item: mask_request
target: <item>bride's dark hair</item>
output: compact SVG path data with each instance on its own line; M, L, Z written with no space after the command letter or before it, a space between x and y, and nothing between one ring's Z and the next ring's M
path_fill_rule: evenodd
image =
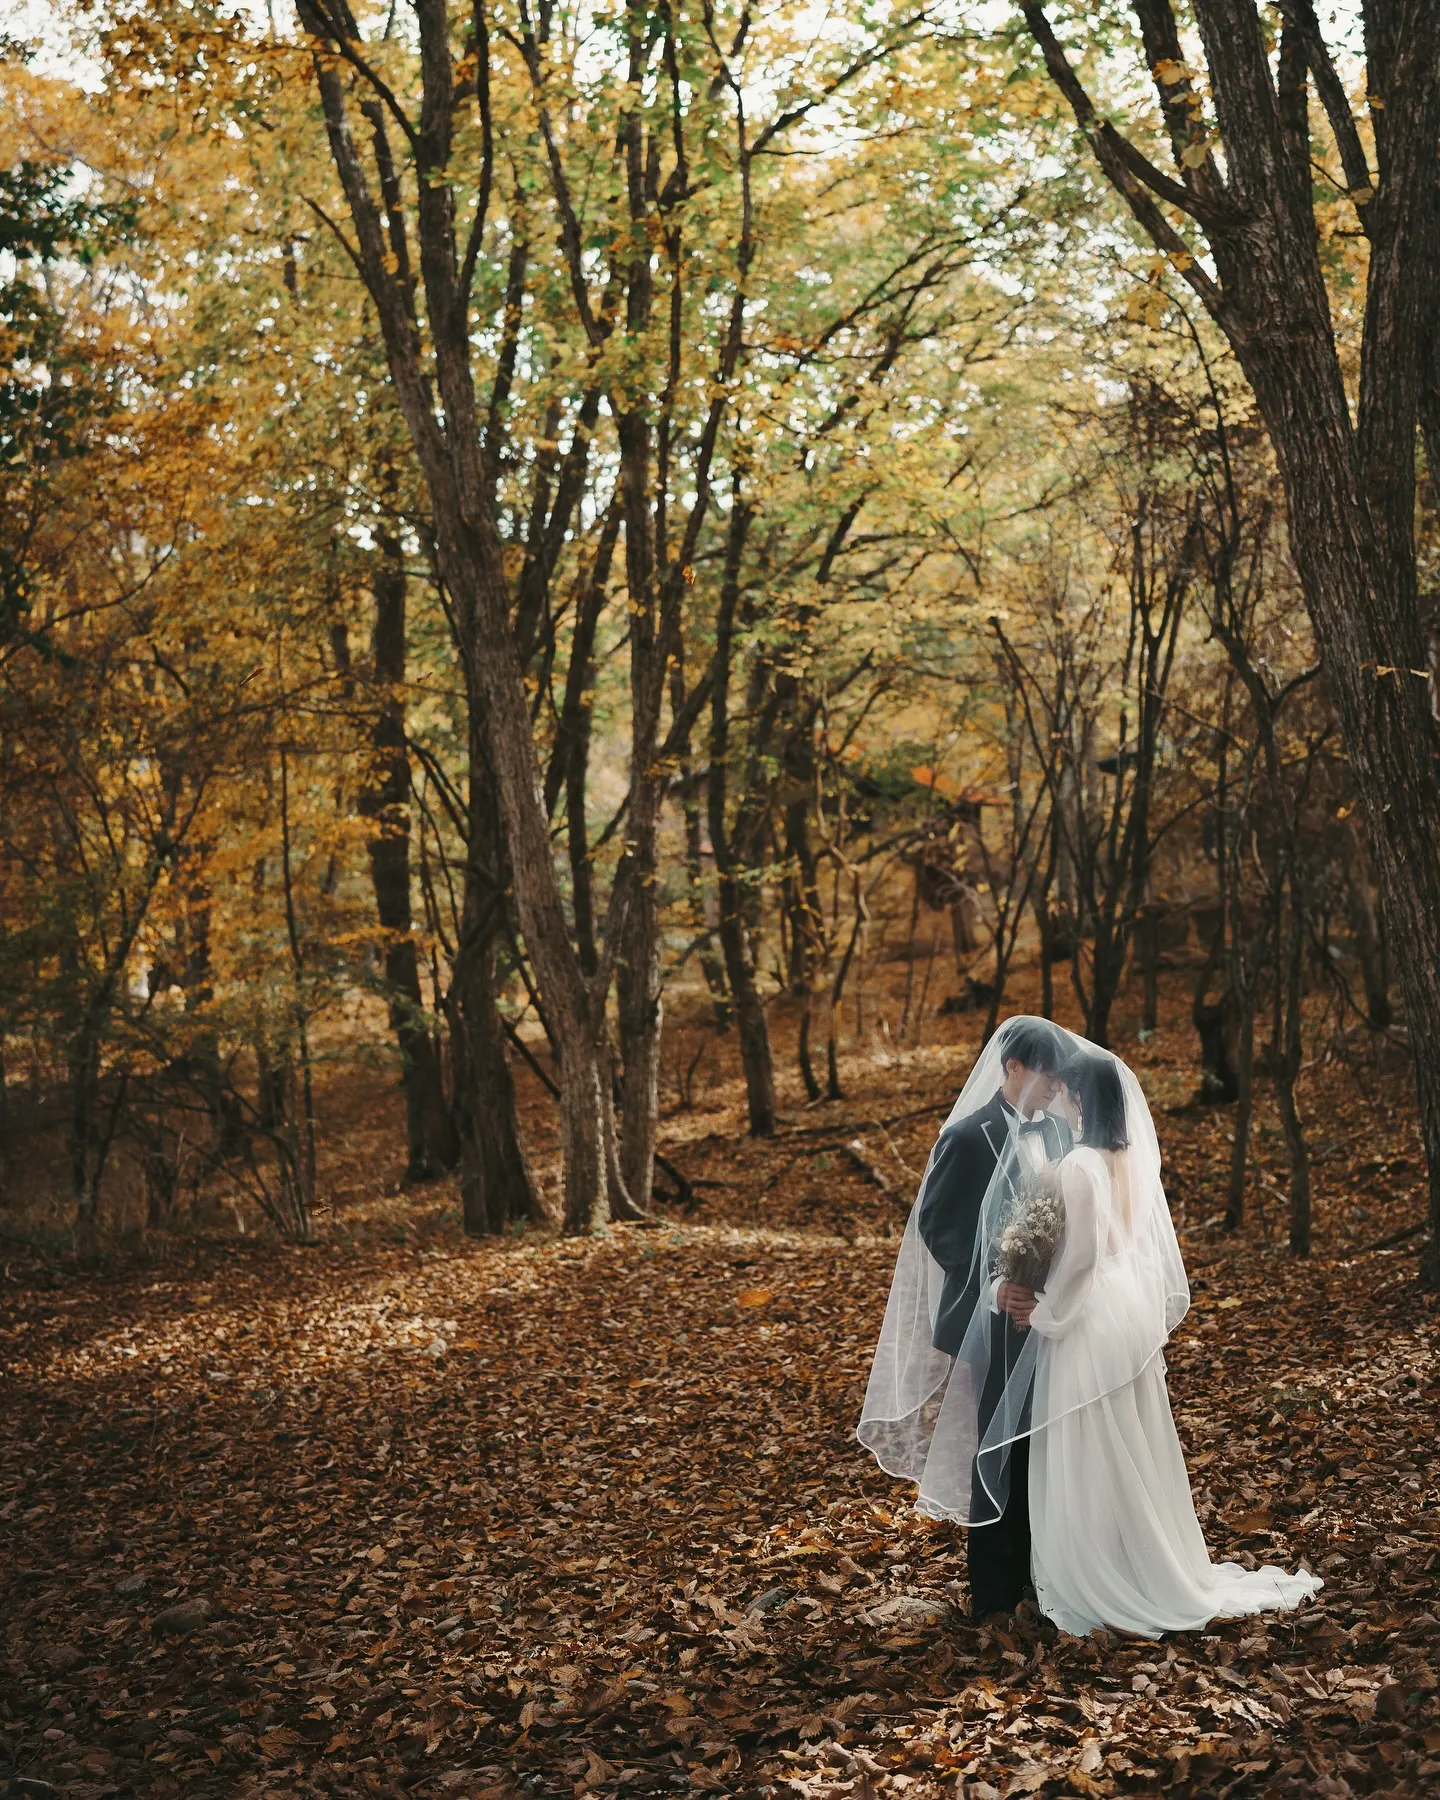
M1117 1151L1127 1148L1125 1098L1118 1068L1113 1058L1100 1053L1080 1051L1059 1070L1060 1078L1079 1101L1082 1117L1081 1143L1102 1150Z

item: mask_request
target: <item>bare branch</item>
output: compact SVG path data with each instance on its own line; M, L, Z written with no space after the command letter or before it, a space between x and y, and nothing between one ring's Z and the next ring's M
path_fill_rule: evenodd
M925 7L903 19L892 31L836 74L814 95L776 116L757 136L751 150L752 155L762 155L773 139L833 97L860 75L892 54L911 32L930 22L935 8Z
M1278 0L1287 25L1297 34L1337 144L1351 200L1361 210L1373 195L1375 185L1344 87L1330 56L1311 0Z
M359 40L355 33L355 24L347 6L339 17L326 0L301 0L296 10L313 35L329 40L337 53L361 75L399 125L413 149L417 143L417 133L393 91L355 47Z
M1196 260L1195 253L1165 217L1151 194L1173 197L1166 190L1175 190L1184 198L1174 201L1205 224L1194 196L1162 175L1099 115L1056 38L1042 5L1023 0L1022 11L1053 79L1070 104L1081 129L1088 138L1107 177L1125 199L1133 215L1218 321L1229 311L1224 294ZM1232 214L1214 223L1237 223L1239 214ZM1142 180L1153 192L1144 192Z

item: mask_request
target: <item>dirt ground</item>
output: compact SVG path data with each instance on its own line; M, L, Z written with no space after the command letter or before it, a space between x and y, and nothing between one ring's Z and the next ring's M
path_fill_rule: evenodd
M1140 1071L1155 1110L1195 1300L1167 1353L1173 1400L1212 1552L1320 1570L1327 1586L1301 1613L1149 1642L1064 1639L1031 1614L1005 1629L969 1625L962 1534L922 1522L852 1438L900 1230L935 1129L975 1050L974 1016L931 1020L921 1047L896 1049L876 1027L846 1045L843 1101L806 1109L782 1040L782 1126L773 1141L746 1140L725 1040L711 1044L681 1105L685 1074L706 1030L700 1001L673 1009L663 1150L694 1186L698 1204L592 1240L465 1241L449 1187L401 1193L397 1093L383 1070L326 1084L322 1239L303 1251L229 1233L176 1231L98 1269L6 1244L1 1292L0 1555L6 1663L0 1698L0 1784L27 1795L586 1794L948 1794L1417 1795L1440 1789L1436 1305L1414 1289L1414 1239L1382 1247L1423 1216L1422 1175L1402 1057L1367 1043L1338 1060L1319 1042L1301 1092L1316 1159L1316 1254L1302 1265L1284 1252L1284 1146L1264 1100L1245 1231L1220 1234L1230 1113L1185 1109L1197 1076L1183 978L1175 978L1157 1035L1141 1045L1124 1007L1113 1042ZM556 1179L549 1102L527 1080L525 1114L543 1180Z

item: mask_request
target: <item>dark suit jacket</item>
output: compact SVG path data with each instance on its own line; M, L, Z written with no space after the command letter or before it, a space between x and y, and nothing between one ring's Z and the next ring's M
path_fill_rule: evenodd
M982 1285L990 1279L990 1269L973 1265L982 1209L994 1172L1004 1159L1005 1179L1013 1185L1019 1171L1006 1108L998 1091L986 1105L941 1134L932 1152L918 1224L920 1235L946 1274L932 1338L935 1348L951 1356L959 1351ZM1062 1120L1046 1120L1046 1158L1057 1158L1071 1148L1071 1135Z

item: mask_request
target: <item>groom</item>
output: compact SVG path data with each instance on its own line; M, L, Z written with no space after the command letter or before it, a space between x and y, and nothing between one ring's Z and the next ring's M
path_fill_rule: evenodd
M1066 1123L1043 1111L1060 1091L1059 1071L1067 1049L1061 1033L1046 1021L1023 1017L1002 1027L1000 1041L1003 1081L991 1101L941 1134L933 1155L918 1223L920 1234L946 1276L933 1330L934 1348L952 1356L959 1352L988 1270L971 1271L983 1206L997 1168L1013 1188L1025 1164L1056 1161L1072 1147ZM1015 1610L1030 1578L1030 1531L1028 1501L1028 1439L1025 1435L1011 1447L1009 1498L999 1520L969 1529L968 1561L974 1617ZM977 1414L982 1434L999 1403L1010 1370L1023 1344L1034 1295L1027 1289L1001 1282L995 1290L988 1374ZM975 1511L985 1509L978 1473L974 1481Z

